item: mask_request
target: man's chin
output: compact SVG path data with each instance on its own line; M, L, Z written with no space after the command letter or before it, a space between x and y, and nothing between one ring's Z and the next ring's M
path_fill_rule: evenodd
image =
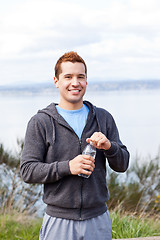
M72 98L68 100L69 103L75 105L82 105L83 103L83 98L78 99L76 98Z

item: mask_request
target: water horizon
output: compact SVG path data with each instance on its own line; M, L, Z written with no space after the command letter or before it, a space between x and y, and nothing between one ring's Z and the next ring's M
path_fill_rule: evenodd
M142 90L134 91L136 90L118 91L87 91L83 99L90 101L95 105L106 109L113 115L119 130L121 140L127 147L133 159L137 155L144 157L150 156L154 158L158 153L160 142L159 138L160 126L160 111L158 111L158 106L160 99L160 89L156 90ZM51 92L53 93L46 92L34 94L32 92L20 94L0 94L0 98L1 116L6 116L0 118L0 141L4 146L4 148L13 152L17 150L17 139L24 139L27 124L31 117L40 109L44 108L52 102L59 103L59 96L58 91Z

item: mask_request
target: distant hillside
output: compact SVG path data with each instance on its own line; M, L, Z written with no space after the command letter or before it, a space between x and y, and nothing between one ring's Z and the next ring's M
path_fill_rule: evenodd
M102 82L90 83L89 85L89 89L93 90L106 91L129 90L145 90L145 89L149 90L156 89L160 89L160 80L146 81L131 81L127 80L129 81L118 81Z
M113 91L132 90L147 90L160 89L160 80L137 81L133 81L127 80L129 81L106 81L88 82L88 86L87 91ZM15 94L20 93L18 94L24 93L22 94L35 93L42 93L46 94L53 93L56 89L56 88L53 83L49 82L50 83L36 83L28 85L24 85L6 86L0 86L0 93L3 94Z

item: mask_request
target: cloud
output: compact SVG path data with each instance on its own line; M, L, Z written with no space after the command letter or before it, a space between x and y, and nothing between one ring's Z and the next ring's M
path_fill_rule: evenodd
M131 76L138 78L145 78L150 75L156 78L160 78L160 71L158 67L160 63L160 0L127 0L129 1L122 0L104 1L100 0L97 4L85 4L84 0L79 1L45 0L33 0L31 1L22 1L16 5L11 2L12 6L9 10L1 13L0 26L0 63L2 67L0 81L17 81L23 78L38 81L42 81L49 78L49 74L54 74L51 70L55 62L60 55L67 51L72 50L78 51L81 56L86 60L89 67L91 76L107 76L109 78L128 78ZM10 68L10 72L5 70Z

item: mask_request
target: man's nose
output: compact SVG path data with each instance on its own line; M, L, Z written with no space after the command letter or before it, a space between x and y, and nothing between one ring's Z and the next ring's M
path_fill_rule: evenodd
M73 77L75 78L72 78L72 85L76 86L79 85L79 81L77 77Z

